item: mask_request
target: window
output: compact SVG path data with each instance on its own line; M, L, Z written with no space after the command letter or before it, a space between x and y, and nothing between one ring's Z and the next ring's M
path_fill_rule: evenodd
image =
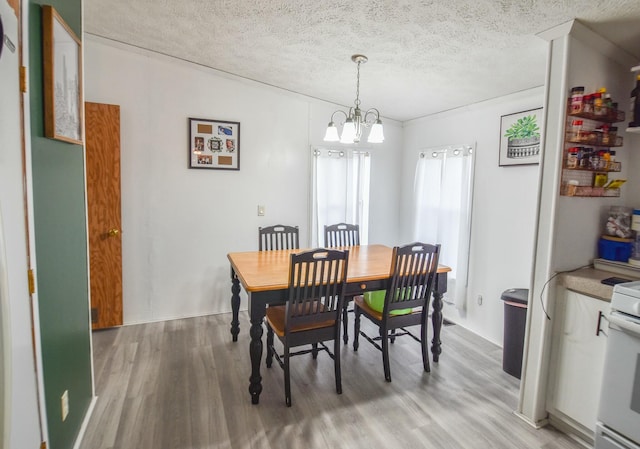
M464 309L466 305L466 293L468 273L473 185L473 145L458 145L427 149L420 153L416 167L414 187L414 238L419 241L441 244L440 263L448 266L452 269L448 277L448 298L452 298L457 308Z
M360 238L361 244L367 244L368 240L369 194L370 170L370 152L361 150L343 149L313 148L312 188L312 246L322 246L324 242L324 225L343 222L360 225Z

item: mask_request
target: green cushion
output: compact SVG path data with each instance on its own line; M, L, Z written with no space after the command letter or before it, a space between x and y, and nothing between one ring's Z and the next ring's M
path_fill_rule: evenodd
M380 313L383 312L386 290L380 290L378 291L373 291L365 292L363 295L365 303L372 309ZM402 309L394 310L389 313L392 315L402 315L411 313L413 309L410 308L406 309Z

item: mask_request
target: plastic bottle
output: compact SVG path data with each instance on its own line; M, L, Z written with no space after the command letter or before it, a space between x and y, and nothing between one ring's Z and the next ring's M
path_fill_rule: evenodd
M581 112L582 108L583 99L584 91L584 86L578 86L571 89L570 106L571 113L577 113Z
M602 87L594 95L594 114L599 116L603 116L607 113L607 109L604 103L604 96L606 93L606 88Z
M567 159L566 164L566 168L570 169L575 168L578 166L578 147L573 147L568 149Z
M571 121L570 130L569 136L571 141L575 142L579 142L579 141L581 137L581 132L583 124L583 120L580 120L576 119Z
M596 94L589 94L582 97L582 112L586 114L593 114L593 96Z
M629 123L629 127L640 127L640 75L637 75L636 84L635 88L631 92L631 100L630 104L631 118L631 122Z

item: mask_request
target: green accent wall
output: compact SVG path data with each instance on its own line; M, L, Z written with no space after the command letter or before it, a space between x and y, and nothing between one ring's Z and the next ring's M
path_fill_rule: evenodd
M34 222L35 228L36 270L43 366L44 391L48 432L48 449L72 449L92 399L89 293L83 147L44 137L42 40L42 4L51 4L79 38L82 38L81 21L81 0L61 0L37 1L29 0L29 88L31 123ZM69 416L62 422L61 397L66 389L69 393Z

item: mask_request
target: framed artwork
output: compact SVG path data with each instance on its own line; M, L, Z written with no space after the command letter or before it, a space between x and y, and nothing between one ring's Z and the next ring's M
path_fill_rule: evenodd
M45 133L46 137L82 145L83 102L82 97L82 51L81 42L71 29L52 6L43 4L42 9L43 30L44 114Z
M189 118L189 168L240 170L240 123L238 122L193 118Z
M540 108L501 116L499 158L499 166L504 166L534 164L538 164L540 159L541 139L542 108Z

